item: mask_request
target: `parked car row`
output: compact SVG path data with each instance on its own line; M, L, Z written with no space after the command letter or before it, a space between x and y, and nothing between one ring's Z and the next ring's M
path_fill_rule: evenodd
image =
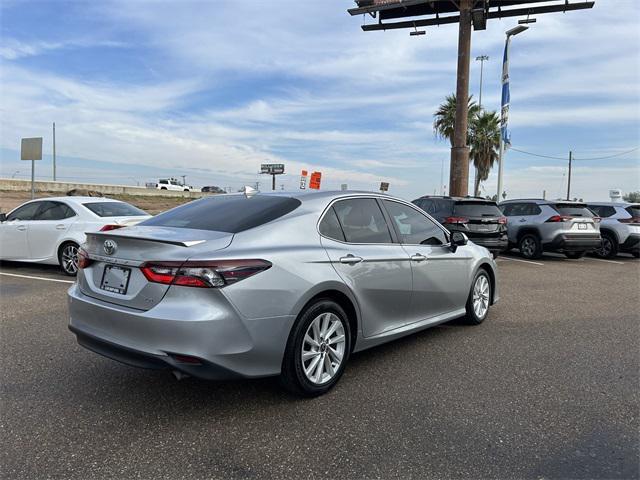
M464 232L473 242L485 247L495 256L504 251L517 247L524 258L537 259L546 251L565 253L568 258L577 259L590 252L603 258L612 258L619 252L631 253L637 258L640 254L640 205L627 203L590 203L536 199L516 199L498 203L488 200L471 197L422 196L412 202L436 219L451 232Z

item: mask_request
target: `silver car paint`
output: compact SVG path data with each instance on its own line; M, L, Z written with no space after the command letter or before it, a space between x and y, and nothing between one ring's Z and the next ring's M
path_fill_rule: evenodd
M586 205L590 207L596 207L600 206L611 207L615 208L615 213L610 216L601 218L600 227L601 232L607 231L614 234L619 244L623 244L628 239L630 235L640 235L640 226L627 224L619 222L618 219L627 219L632 217L626 209L627 207L634 206L637 208L637 204L625 202L590 202Z
M160 235L157 227L134 227L120 234L116 231L93 235L85 247L97 261L95 274L89 269L81 270L77 282L69 291L70 328L76 333L137 352L158 357L176 369L199 374L172 361L168 353L197 356L235 376L250 377L277 375L280 371L285 346L295 319L313 297L339 292L351 301L355 312L355 352L463 315L466 301L475 272L483 265L497 280L497 267L487 250L470 243L452 252L448 246L436 247L401 245L333 245L317 231L322 213L333 200L352 197L391 198L370 193L320 192L316 193L275 193L296 198L303 202L296 210L272 222L233 235L184 229L168 229ZM100 241L114 238L123 257L114 261L135 266L144 261L262 258L274 264L270 269L222 289L204 289L139 283L129 298L100 290L97 282L104 254L99 253ZM354 269L335 260L348 251L367 259ZM410 258L418 248L427 259L419 265ZM499 298L496 279L492 302ZM412 203L396 200L414 209ZM216 374L199 376L218 379ZM423 287L414 292L413 284Z

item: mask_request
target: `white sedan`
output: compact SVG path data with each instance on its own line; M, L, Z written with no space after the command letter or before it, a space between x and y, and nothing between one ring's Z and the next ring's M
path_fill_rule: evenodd
M86 241L85 232L105 231L136 224L150 217L147 213L125 202L101 197L73 197L56 197L33 200L23 204L7 214L0 214L0 260L7 260L59 265L65 274L73 276L77 274L77 247Z

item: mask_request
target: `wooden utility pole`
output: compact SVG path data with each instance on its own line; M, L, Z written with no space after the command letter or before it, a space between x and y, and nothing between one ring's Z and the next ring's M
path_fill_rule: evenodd
M469 79L471 46L471 31L472 25L471 18L472 0L460 0L460 7L457 74L456 101L456 110L454 136L454 142L451 150L450 171L450 187L449 196L466 196L468 192L469 170L469 148L467 144L468 120Z
M568 175L567 196L566 200L570 200L571 179L572 169L572 151L570 151L569 154Z

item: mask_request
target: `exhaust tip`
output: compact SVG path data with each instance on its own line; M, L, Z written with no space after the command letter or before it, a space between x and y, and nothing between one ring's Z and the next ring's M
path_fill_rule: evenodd
M172 370L172 372L176 379L177 380L179 381L190 377L190 375L189 375L177 370Z

